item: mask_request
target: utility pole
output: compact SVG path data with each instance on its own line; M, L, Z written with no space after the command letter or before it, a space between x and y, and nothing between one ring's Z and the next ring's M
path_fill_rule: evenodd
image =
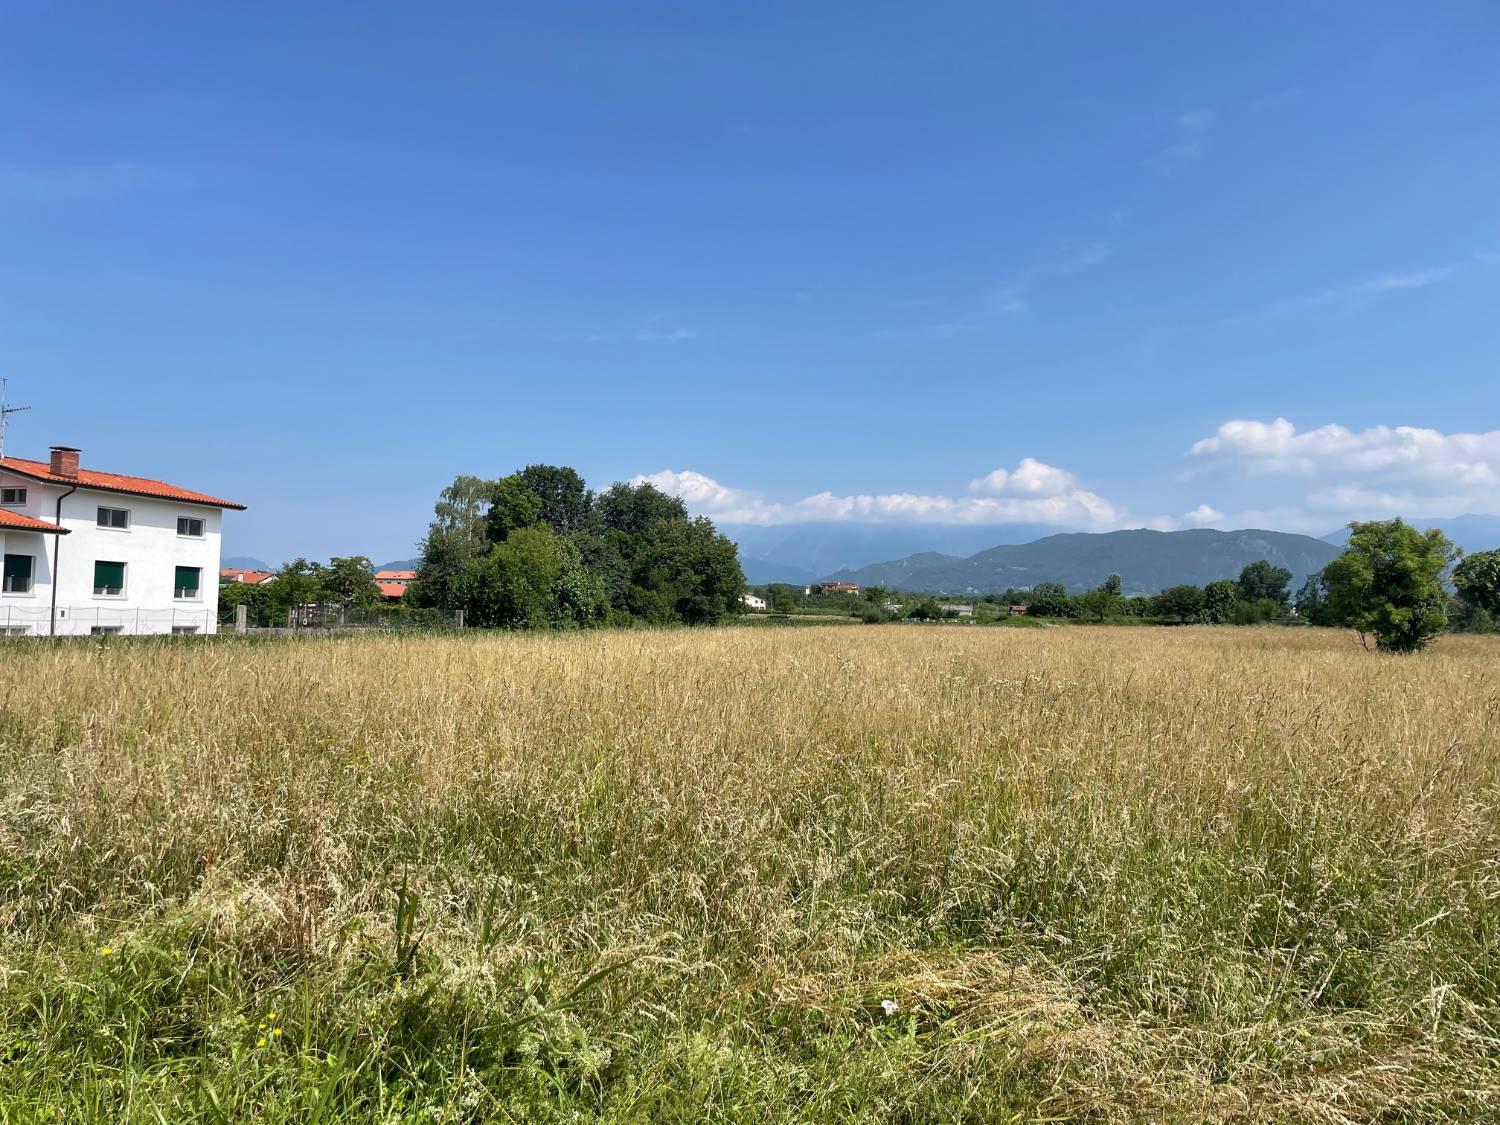
M7 404L6 392L8 380L0 377L0 460L4 457L5 436L8 417L13 414L31 410L30 406L11 406Z

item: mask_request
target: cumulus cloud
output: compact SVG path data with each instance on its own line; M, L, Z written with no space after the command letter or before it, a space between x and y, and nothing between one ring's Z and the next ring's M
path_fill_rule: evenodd
M1202 460L1228 462L1256 472L1310 474L1337 472L1392 479L1432 481L1465 486L1500 486L1495 466L1500 464L1500 431L1446 434L1438 430L1407 426L1375 426L1357 432L1334 423L1301 433L1289 420L1279 417L1272 421L1232 420L1221 425L1213 436L1194 442L1189 455Z
M1003 468L997 468L987 475L970 482L968 490L971 494L986 495L1015 494L1033 496L1056 496L1076 488L1076 478L1067 471L1028 457L1022 459L1016 469L1009 471Z
M691 510L727 523L775 524L805 522L844 522L973 524L1036 523L1095 529L1109 529L1117 524L1122 513L1107 499L1078 486L1073 475L1026 457L1013 471L998 470L971 483L970 492L980 494L961 497L910 493L858 494L840 495L827 490L788 504L769 502L756 492L729 487L700 472L667 470L635 477L633 483L648 483L686 500Z
M1317 482L1306 498L1308 509L1333 513L1400 512L1435 516L1500 510L1500 430L1475 433L1447 433L1429 428L1376 426L1357 431L1333 423L1303 432L1287 419L1279 417L1270 422L1243 419L1224 422L1213 435L1193 443L1189 456L1200 464L1228 469L1249 475L1288 475Z
M1223 524L1225 520L1225 514L1206 504L1201 504L1189 512L1184 514L1182 518L1183 524L1189 527L1209 527Z

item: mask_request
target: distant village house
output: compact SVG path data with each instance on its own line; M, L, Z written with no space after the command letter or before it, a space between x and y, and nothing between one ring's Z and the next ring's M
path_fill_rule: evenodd
M382 596L387 603L399 603L404 599L408 586L415 577L415 570L387 570L376 571L375 582Z

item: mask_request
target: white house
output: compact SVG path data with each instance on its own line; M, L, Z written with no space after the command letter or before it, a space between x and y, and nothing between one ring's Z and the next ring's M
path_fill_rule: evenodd
M157 481L81 468L79 450L54 446L48 463L9 457L0 459L0 552L3 556L3 576L0 580L0 634L27 635L212 633L217 630L221 514L224 509L243 510L243 505Z
M765 611L768 607L766 599L753 593L747 592L741 595L742 604L748 609L755 611Z

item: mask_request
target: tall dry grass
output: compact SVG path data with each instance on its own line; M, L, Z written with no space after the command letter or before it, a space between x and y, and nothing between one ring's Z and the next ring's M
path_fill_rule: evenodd
M1500 816L1500 644L1452 637L1421 658L1380 658L1322 630L896 628L250 642L0 646L6 692L0 714L0 1120L704 1120L1473 1120L1500 1114Z

